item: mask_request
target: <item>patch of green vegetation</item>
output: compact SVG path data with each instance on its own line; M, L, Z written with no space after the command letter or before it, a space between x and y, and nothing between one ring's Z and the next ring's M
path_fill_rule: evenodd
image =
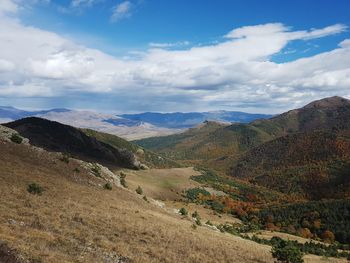
M277 225L279 231L283 231L288 233L295 234L299 232L300 235L310 235L314 238L324 238L324 231L331 231L334 235L336 241L346 244L350 244L350 199L343 200L315 201L269 207L263 209L256 214L263 226L268 224L276 227Z
M186 196L189 200L193 202L197 200L199 195L202 194L200 195L206 196L210 196L210 193L204 189L202 188L191 188L193 189L188 189L186 192Z
M35 183L32 183L27 186L27 191L32 194L36 195L40 195L42 194L44 190L43 187L42 188L39 184Z
M186 208L182 207L179 211L180 214L184 216L187 216L188 214L188 212Z
M112 190L112 183L109 182L104 185L104 189L108 190Z
M124 172L120 172L120 182L123 187L126 188L128 187L126 181L126 174Z
M21 144L23 140L23 138L19 135L17 133L13 133L10 138L11 141L17 144Z
M292 242L283 240L277 240L279 241L274 243L271 251L273 258L277 258L278 262L287 263L302 263L304 262L303 258L303 254L299 247Z
M97 163L93 163L92 165L91 172L97 177L101 177L101 168Z
M136 190L135 190L137 194L142 195L143 194L143 190L139 185Z
M239 237L249 240L253 241L260 244L269 245L273 247L272 252L276 251L275 252L275 257L279 260L286 256L291 255L291 258L299 258L298 255L308 254L312 254L320 256L329 257L339 257L348 258L350 254L349 250L349 246L345 246L339 243L335 243L331 245L327 245L323 243L308 242L304 243L300 243L296 241L287 241L275 236L269 240L267 239L257 237L256 235L250 236L245 233L252 232L246 226L226 224L216 226L222 232L226 232ZM295 262L293 261L281 261L284 262Z

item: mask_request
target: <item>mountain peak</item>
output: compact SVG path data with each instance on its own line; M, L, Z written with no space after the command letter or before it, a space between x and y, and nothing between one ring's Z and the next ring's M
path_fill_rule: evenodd
M310 103L303 107L304 109L317 108L323 109L326 108L333 108L345 106L350 106L350 100L346 99L342 97L336 96L332 96L334 97L330 97L319 100L314 101Z

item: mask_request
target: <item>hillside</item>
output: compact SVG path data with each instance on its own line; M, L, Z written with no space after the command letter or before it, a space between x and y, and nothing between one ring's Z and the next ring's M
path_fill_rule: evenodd
M114 135L93 130L89 129L81 129L85 134L91 137L93 137L102 142L110 145L117 149L125 149L131 152L136 155L138 160L149 167L158 168L165 168L180 167L180 164L168 158L162 156L153 152L142 148L124 139Z
M127 150L113 147L94 138L88 136L83 132L76 128L56 122L34 117L30 117L5 124L3 125L15 130L22 136L29 139L31 144L45 149L49 151L62 152L83 160L100 163L110 167L118 167L136 168L140 165L133 153Z
M95 176L87 166L79 160L71 159L68 163L60 160L60 154L47 152L27 144L18 144L3 139L2 136L8 136L14 131L4 130L4 134L0 137L0 210L0 262L23 263L49 262L54 263L69 262L94 263L117 262L121 263L142 262L231 262L254 263L273 262L270 251L271 247L227 232L222 234L215 226L206 224L194 227L194 221L190 217L182 216L172 207L164 207L161 202L149 198L145 200L131 189L122 188L113 183L111 191L103 188L108 178ZM198 172L187 168L166 170L130 171L130 183L142 184L145 188L145 192L151 196L163 194L168 197L178 198L171 189L196 186L196 182L190 181L189 176ZM230 216L214 214L204 207L198 205L170 202L176 207L186 206L191 213L198 210L203 217L203 221L209 219L218 224L240 221ZM319 262L321 257L313 255L304 255L305 262L310 263ZM321 258L325 262L346 262L345 258ZM40 193L28 192L33 183L42 189ZM166 173L171 173L168 179ZM154 180L159 181L155 186Z
M244 152L265 142L293 133L317 130L323 130L336 133L342 135L350 135L350 101L340 97L332 97L308 104L307 106L278 115L269 119L263 119L254 121L248 124L214 125L210 122L190 130L180 134L150 138L134 141L139 145L145 148L166 154L166 156L180 160L194 160L211 165L214 169L224 170L229 167L229 162L233 162ZM219 162L224 159L228 159L228 162ZM216 163L221 164L216 167Z
M168 212L156 205L145 201L133 191L115 186L111 191L103 189L104 179L94 176L73 159L68 163L60 161L58 154L52 154L24 145L4 141L0 139L0 194L0 262L7 258L13 259L15 263L33 262L48 262L52 263L75 262L93 263L112 262L128 263L137 262L227 262L232 260L238 262L272 262L270 248L232 235L224 234L206 227L201 227L195 230L191 226L193 222L173 212ZM26 187L33 182L41 186L44 190L41 195L35 195L28 192ZM78 166L80 173L75 171Z
M299 194L304 197L318 200L322 198L343 198L350 197L350 139L328 132L316 131L307 133L298 133L284 136L274 140L267 142L248 151L234 163L230 170L230 175L240 178L246 179L254 183L288 194Z

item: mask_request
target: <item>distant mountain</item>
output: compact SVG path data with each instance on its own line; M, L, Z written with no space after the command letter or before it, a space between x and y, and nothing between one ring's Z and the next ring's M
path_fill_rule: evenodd
M29 139L31 144L46 149L44 150L67 153L76 158L92 162L98 162L109 167L117 167L136 168L140 165L131 151L124 149L113 147L94 138L87 135L79 129L59 123L35 117L29 117L12 122L4 124L3 125L17 131L20 135Z
M257 119L264 119L272 117L272 115L262 114L253 114L241 112L233 111L214 111L212 112L194 112L184 113L180 112L170 113L164 113L148 112L137 114L128 114L118 115L121 117L132 120L142 122L146 122L156 126L170 128L190 128L195 126L207 120L212 121L233 123L231 122L247 123Z
M110 114L105 114L88 111L81 111L65 109L57 109L38 111L27 111L21 110L11 107L0 107L0 123L4 123L9 122L23 118L33 116L55 121L76 127L92 129L113 134L128 139L137 139L154 136L167 135L182 131L178 129L172 129L157 127L148 123L126 119Z
M56 109L37 111L30 111L20 110L13 107L0 107L0 123L8 122L31 116L43 118L80 128L84 128L96 130L107 133L113 134L129 140L133 140L157 136L163 136L178 133L187 128L193 127L206 120L216 120L222 122L246 122L253 119L269 117L271 115L251 114L240 112L232 112L224 111L201 113L150 113L117 115L93 112L94 111L83 111L64 109Z
M10 119L15 120L31 116L38 115L42 115L51 112L61 113L70 111L70 110L62 108L52 109L48 110L34 111L28 111L22 110L9 106L0 106L0 118L5 119Z
M238 156L242 153L251 148L284 135L295 133L321 129L329 131L338 131L343 135L348 133L350 125L350 101L339 97L331 97L323 100L314 102L302 108L290 111L273 117L269 119L259 119L246 124L244 123L236 123L229 125L215 125L214 129L211 122L206 122L202 125L180 134L166 136L161 138L157 137L143 139L135 142L141 146L161 152L173 158L180 159L193 159L206 160L220 158L227 158L224 156ZM319 106L321 105L333 105L331 107ZM211 130L206 126L211 123Z

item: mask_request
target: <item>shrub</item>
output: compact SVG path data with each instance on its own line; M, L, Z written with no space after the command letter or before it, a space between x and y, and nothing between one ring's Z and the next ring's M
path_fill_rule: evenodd
M277 259L278 262L287 263L303 263L304 261L302 258L303 254L300 250L297 245L296 245L292 242L288 241L280 240L278 242L274 243L271 252L273 257Z
M96 163L94 163L92 168L91 169L92 173L97 177L101 177L101 170L100 166Z
M143 196L143 200L147 202L148 202L148 200L146 196Z
M143 191L141 187L139 185L136 190L136 193L140 195L142 195Z
M75 168L73 171L73 172L78 173L80 173L80 169L79 168Z
M22 137L15 133L13 133L10 138L11 141L15 143L20 144L22 143L23 139Z
M69 163L70 155L67 153L62 153L61 158L59 160L68 164Z
M204 196L210 196L210 193L204 189L200 188L191 188L193 189L188 189L186 192L186 196L191 202L192 200L192 202L197 200L199 194L203 195Z
M200 216L198 212L196 211L192 214L192 218L194 218L197 225L201 226L202 225Z
M126 178L125 180L126 177L126 174L124 172L120 172L120 182L123 187L127 188Z
M109 182L104 185L104 189L108 190L112 190L112 184Z
M28 185L27 190L29 193L34 194L41 195L44 190L40 185L35 183L32 183Z
M188 212L183 206L179 211L180 214L184 216L187 216L188 214Z
M204 224L211 226L213 226L213 223L209 220Z

